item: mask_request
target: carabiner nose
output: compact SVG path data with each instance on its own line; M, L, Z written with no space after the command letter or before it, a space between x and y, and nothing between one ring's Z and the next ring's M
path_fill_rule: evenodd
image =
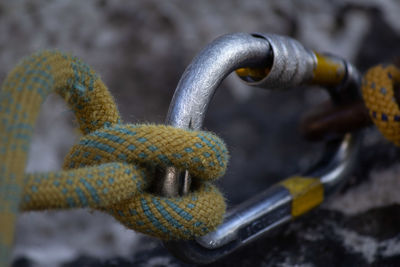
M356 69L346 61L332 56L319 55L306 49L298 42L290 38L276 35L239 33L220 37L203 49L185 71L179 83L170 106L166 122L177 127L189 129L199 129L202 125L207 107L218 86L229 73L235 70L242 80L249 85L286 89L300 84L315 83L326 86L336 106L344 103L350 98L357 98L360 78ZM346 133L341 140L334 140L326 143L325 153L320 162L306 174L289 178L231 210L217 230L193 241L181 242L165 242L166 246L176 256L187 262L198 263L209 263L230 253L236 249L248 243L317 206L345 180L354 165L359 139L357 134ZM164 193L169 195L178 193L176 172L167 169L168 178L164 184Z

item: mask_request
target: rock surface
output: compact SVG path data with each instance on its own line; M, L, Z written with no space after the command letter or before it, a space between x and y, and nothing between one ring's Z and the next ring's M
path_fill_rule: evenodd
M400 248L400 205L390 205L382 208L372 209L366 212L351 216L346 216L341 213L324 209L320 209L293 223L277 235L262 239L236 252L232 255L207 266L257 266L385 266L398 266L400 262L399 252ZM156 244L152 246L141 250L130 258L121 259L117 258L101 261L86 257L81 257L64 265L65 267L80 266L99 266L103 267L110 266L188 266L170 256L164 248Z
M125 122L162 122L175 87L184 69L199 50L219 35L231 32L271 32L293 36L309 48L335 54L350 60L362 71L374 64L391 60L400 54L396 48L400 40L400 5L396 0L380 1L343 0L255 1L198 1L194 2L145 0L127 2L122 0L108 1L101 0L75 1L20 0L0 3L0 80L4 80L6 74L21 58L41 49L55 48L75 54L97 70L115 97ZM297 264L305 266L333 266L398 265L400 252L398 219L400 199L399 164L399 150L388 143L373 129L369 129L364 140L358 166L341 192L320 209L293 223L277 236L263 239L223 260L213 266L240 264L246 266L289 266ZM301 113L327 97L324 92L316 88L303 88L282 92L274 92L246 87L233 77L229 77L222 85L208 111L205 128L214 131L227 141L232 156L228 173L220 183L231 206L238 203L283 178L306 169L318 158L321 144L305 142L297 133L297 123ZM180 262L173 258L154 240L125 229L107 215L79 210L66 212L27 213L20 216L14 256L14 266L183 266ZM31 149L31 155L27 171L43 171L59 169L64 155L77 138L72 112L56 97L52 97L44 105Z

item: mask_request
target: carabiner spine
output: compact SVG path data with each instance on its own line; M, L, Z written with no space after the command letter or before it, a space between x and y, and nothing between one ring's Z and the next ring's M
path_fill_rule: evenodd
M177 257L186 262L191 263L199 263L204 264L212 262L261 237L268 233L274 232L282 226L298 216L305 213L321 203L323 198L323 188L318 179L305 177L292 177L270 188L251 199L232 209L226 217L223 224L219 226L217 230L197 239L193 241L175 241L165 242L165 246ZM299 187L299 182L303 185Z
M215 231L196 239L199 244L208 249L216 249L234 240L239 240L242 245L252 241L264 233L269 231L286 222L307 212L322 203L324 198L324 189L322 184L318 178L295 176L287 179L261 193L255 197L243 203L230 211L226 217L223 224Z

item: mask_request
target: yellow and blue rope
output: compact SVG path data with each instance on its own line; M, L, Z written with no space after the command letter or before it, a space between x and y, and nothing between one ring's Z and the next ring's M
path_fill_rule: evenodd
M395 83L400 83L400 71L395 65L383 65L381 64L368 70L364 77L362 88L363 99L368 110L371 118L374 123L378 128L385 138L392 142L396 145L400 145L400 109L395 96L394 87Z
M27 58L8 75L0 93L0 266L7 264L13 240L15 220L19 210L34 210L82 207L92 207L108 212L125 225L130 228L165 239L189 239L213 230L221 222L226 206L222 195L210 181L224 174L229 156L224 143L218 137L206 132L182 130L167 126L122 124L115 102L100 78L86 65L76 58L56 51L45 51ZM58 92L75 112L81 131L85 134L78 144L74 146L65 161L64 170L50 173L25 175L25 165L33 129L41 104L50 92ZM166 198L151 194L148 189L153 179L154 170L172 165L182 170L187 168L193 177L194 190L184 197Z

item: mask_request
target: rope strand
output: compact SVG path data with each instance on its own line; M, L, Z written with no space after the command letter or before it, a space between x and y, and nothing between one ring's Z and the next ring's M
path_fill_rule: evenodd
M99 77L86 65L76 58L56 51L45 51L27 58L8 75L0 94L0 266L7 265L14 234L15 220L19 210L36 210L87 207L99 209L109 213L126 226L132 229L164 239L190 239L213 230L221 222L226 206L223 197L216 187L208 182L223 175L228 161L228 153L222 140L210 133L197 131L189 131L161 125L136 125L122 124L116 105L111 95ZM33 130L40 107L46 97L51 91L60 94L74 111L84 136L71 150L65 160L64 171L25 175L24 171ZM194 190L184 197L168 198L158 196L147 192L152 181L155 168L164 168L168 166L174 166L181 170L188 169L194 179Z

